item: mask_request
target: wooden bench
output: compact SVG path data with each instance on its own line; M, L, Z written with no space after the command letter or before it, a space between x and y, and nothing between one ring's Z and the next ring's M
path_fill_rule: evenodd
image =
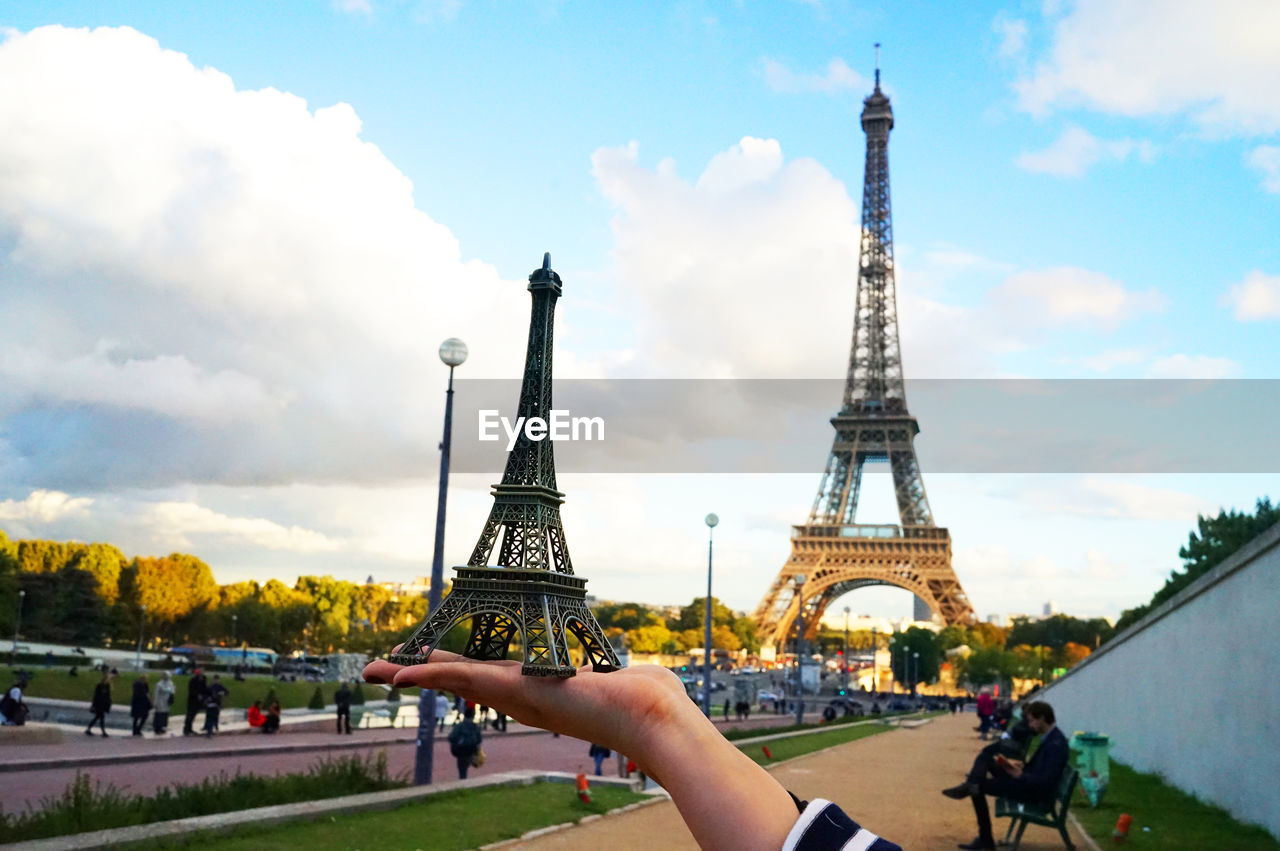
M1053 796L1047 804L1029 804L999 797L995 803L995 816L1012 818L1007 833L1000 845L1009 845L1011 836L1013 851L1017 849L1027 825L1032 824L1057 828L1068 850L1074 848L1067 829L1067 816L1070 803L1078 778L1078 771L1069 764L1064 769L1055 787Z

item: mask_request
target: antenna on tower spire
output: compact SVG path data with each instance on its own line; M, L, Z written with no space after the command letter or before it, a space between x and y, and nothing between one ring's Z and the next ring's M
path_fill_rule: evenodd
M879 57L881 44L878 42L874 44L875 50L875 85L876 89L879 89L880 83L880 76Z

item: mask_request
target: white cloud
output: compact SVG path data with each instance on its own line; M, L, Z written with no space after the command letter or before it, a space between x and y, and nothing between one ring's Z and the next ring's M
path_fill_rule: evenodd
M1070 126L1053 143L1043 150L1023 153L1016 157L1015 164L1026 171L1072 177L1081 176L1092 166L1103 160L1123 161L1134 153L1141 161L1150 162L1155 153L1149 142L1129 139L1111 140L1101 140L1078 126Z
M331 5L337 11L350 14L356 14L371 15L373 11L371 0L332 0Z
M1059 18L1055 10L1047 11L1053 33L1047 54L1015 85L1022 107L1036 115L1056 109L1084 106L1112 114L1131 116L1189 114L1206 129L1226 133L1253 134L1280 131L1280 4L1267 0L1239 0L1210 7L1202 0L1165 0L1157 5L1139 0L1077 0Z
M33 491L23 500L8 500L0 501L0 519L44 523L50 523L69 516L84 515L93 503L93 499L81 497L74 498L65 493L41 489Z
M1240 365L1228 358L1197 355L1174 354L1154 361L1147 370L1147 377L1162 379L1217 379L1231 377L1240 374Z
M1048 269L1022 271L1010 276L1003 284L989 294L989 299L1002 311L1037 325L1061 323L1078 323L1109 328L1121 321L1143 313L1162 310L1167 300L1155 289L1140 291L1126 290L1122 284L1101 273L1074 267L1057 267Z
M1196 516L1218 510L1211 502L1196 495L1166 488L1154 487L1116 476L1089 476L1051 488L1028 488L1018 493L1017 498L1043 514L1184 523L1189 527L1194 525Z
M25 421L10 421L4 438L13 452L0 461L8 481L76 489L198 481L393 480L434 467L437 435L419 424L439 421L443 370L435 354L440 339L457 335L472 343L468 377L509 376L522 360L528 303L518 283L502 281L492 266L464 259L454 235L415 207L412 185L361 132L361 120L346 103L313 110L300 98L272 89L240 91L223 72L202 68L130 28L69 29L53 26L7 36L0 51L0 237L7 314L23 320L9 323L0 354L0 418L24 410ZM60 428L43 428L40 413L57 410Z
M1011 59L1021 58L1027 50L1028 27L1026 21L1007 17L1004 13L1000 13L993 23L993 27L1000 37L999 54L1002 58Z
M1233 315L1237 320L1250 321L1280 318L1280 276L1268 275L1254 269L1247 275L1244 281L1231 287L1221 300L1222 305L1233 307Z
M190 536L231 539L258 548L305 553L323 552L338 549L339 543L318 532L295 526L285 526L263 518L239 517L229 516L190 502L158 502L146 507L140 518L142 523L153 527L156 539L171 542L165 548L184 549L192 546Z
M764 75L766 83L771 90L783 93L807 93L816 92L831 94L851 90L858 91L871 88L871 83L865 78L846 64L843 59L835 58L830 61L824 73L813 73L807 74L792 71L776 60L766 57L763 61Z
M1259 145L1249 153L1246 160L1248 165L1261 173L1262 177L1262 185L1265 190L1272 193L1280 193L1280 147L1269 145Z

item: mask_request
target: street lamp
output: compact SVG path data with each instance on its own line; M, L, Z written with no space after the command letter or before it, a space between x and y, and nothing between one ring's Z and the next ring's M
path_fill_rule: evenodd
M715 513L709 513L705 518L705 522L708 528L708 555L707 588L705 607L704 660L703 711L709 719L711 715L710 702L711 683L712 611L712 539L714 526L718 525L719 519Z
M26 594L25 589L20 589L18 593L18 597L17 618L15 622L12 651L11 665L16 665L16 658L18 653L19 635L20 625L24 599Z
M441 360L449 369L442 441L439 445L441 453L436 524L431 578L428 596L430 613L436 613L441 603L441 588L443 584L443 552L451 437L454 368L465 362L469 351L462 340L450 337L442 343L437 352ZM436 720L435 712L436 706L434 690L421 689L419 700L419 723L416 744L414 779L416 786L432 783L434 743Z
M139 636L135 661L135 667L138 671L142 669L141 654L145 631L145 623L147 608L146 604L142 604L141 610Z
M232 647L236 646L236 638L238 615L234 613L231 616L232 623L231 636L231 645Z
M878 641L877 628L873 626L871 630L872 658L872 687L871 692L873 696L878 692Z
M916 686L920 678L919 665L919 652L912 652L913 661L913 676L911 680L911 692L914 697L916 690Z
M897 637L896 633L889 639L890 663L890 668L889 672L890 678L890 693L895 694L898 683L898 679L894 669L897 647Z
M797 640L797 689L796 712L796 724L803 724L803 651L805 631L803 612L803 600L802 589L806 579L805 574L797 574L794 579L798 612L798 620L799 630Z
M843 611L845 616L844 633L844 649L843 653L844 669L844 691L847 693L849 689L849 623L850 607L846 606Z

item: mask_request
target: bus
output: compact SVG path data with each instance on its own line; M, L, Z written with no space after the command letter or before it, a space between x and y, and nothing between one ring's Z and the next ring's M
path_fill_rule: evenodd
M278 655L273 649L252 647L227 647L203 645L184 645L170 648L167 652L171 655L185 660L188 667L220 668L230 670L238 667L245 672L260 672L273 673Z

